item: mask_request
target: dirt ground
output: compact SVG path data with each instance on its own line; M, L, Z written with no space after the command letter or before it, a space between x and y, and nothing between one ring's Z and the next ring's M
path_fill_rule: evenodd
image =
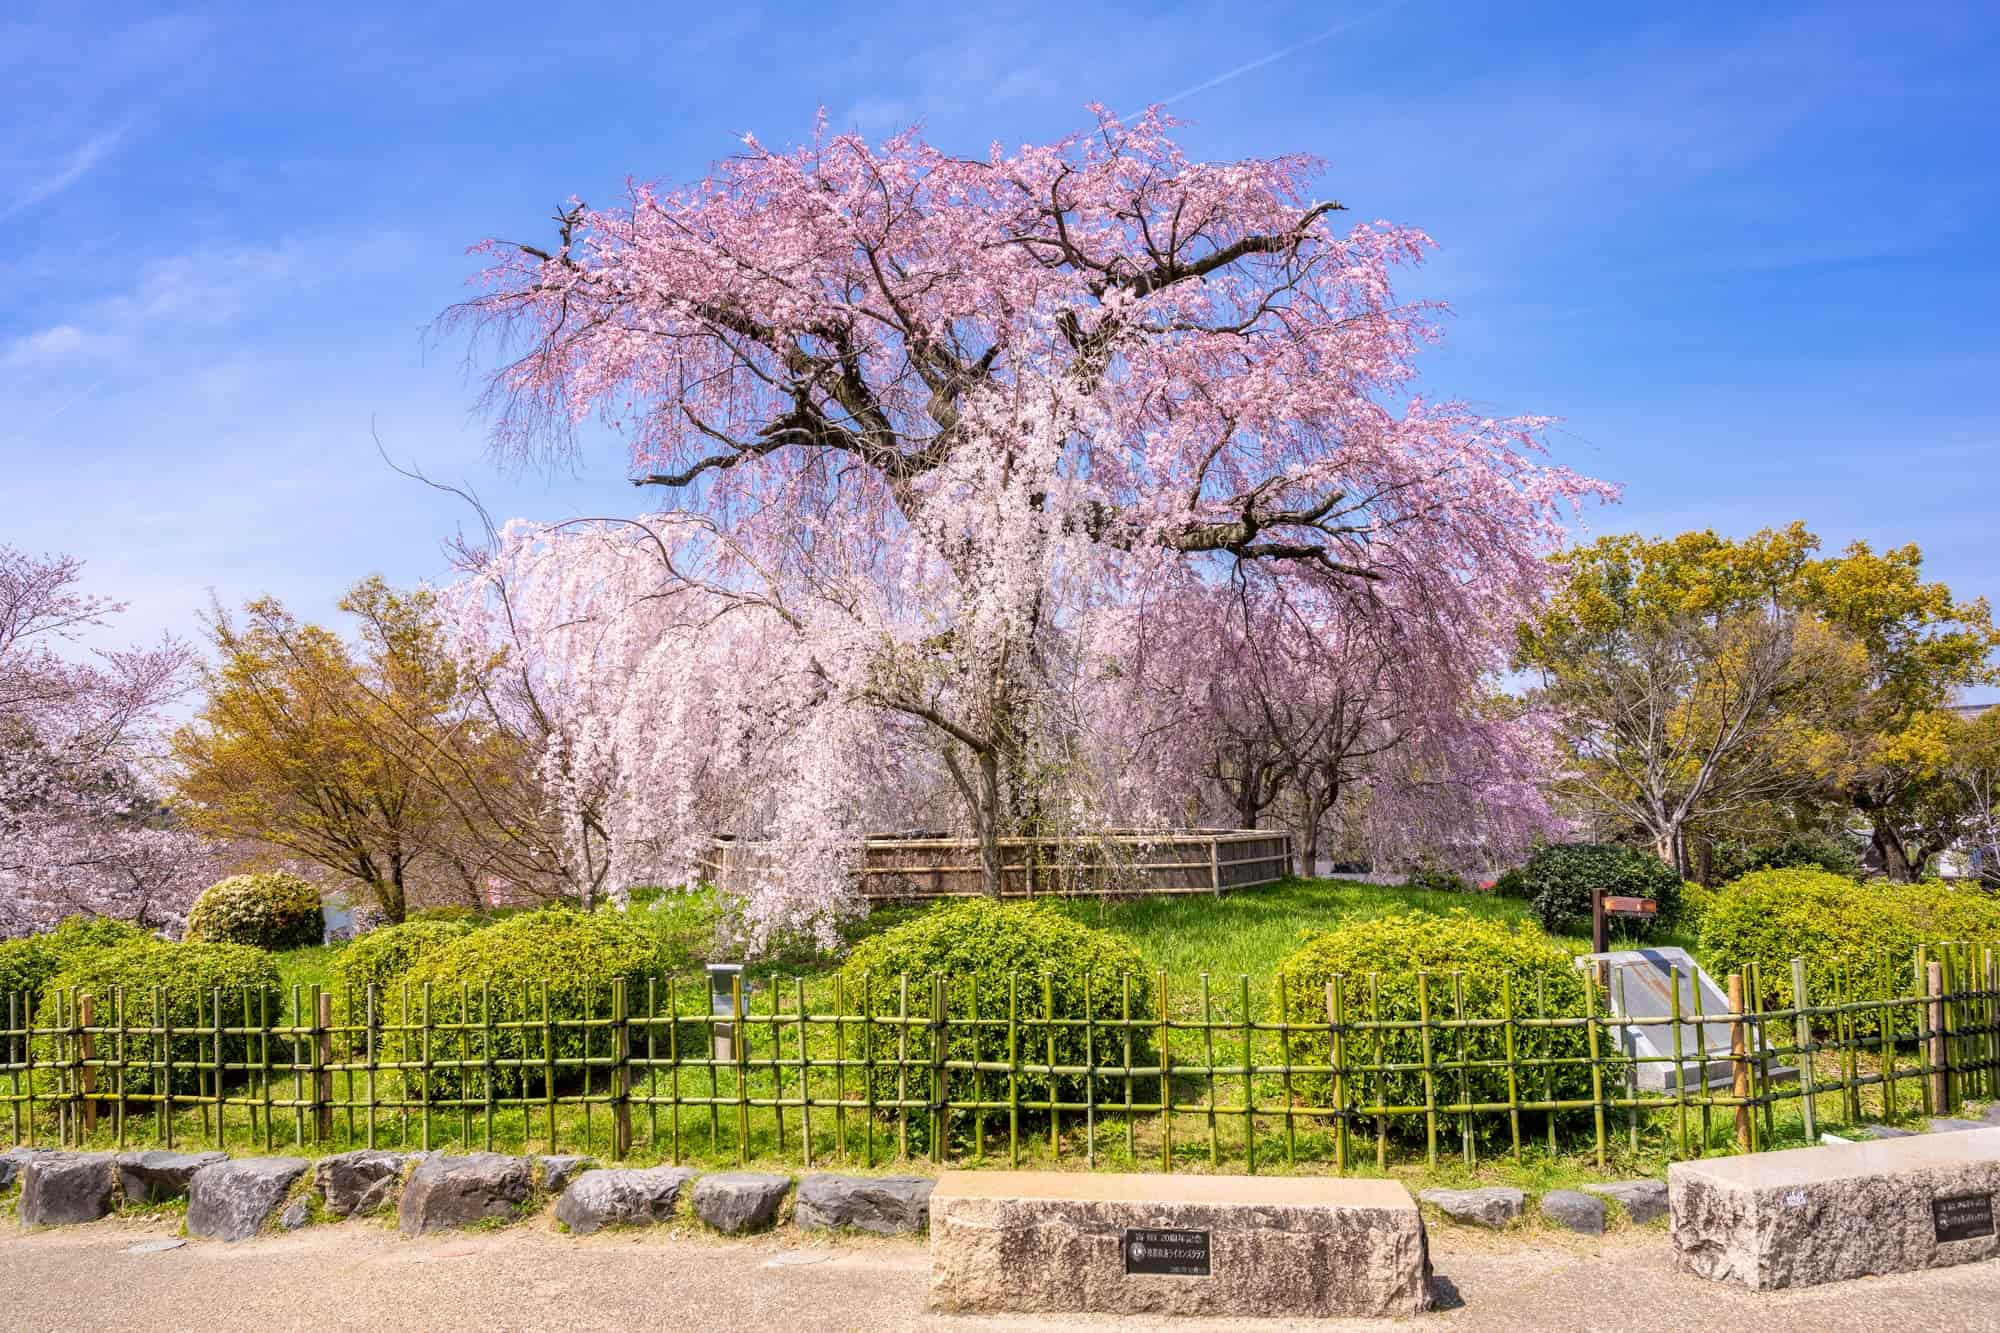
M795 1234L730 1242L682 1230L577 1239L535 1223L505 1231L405 1241L380 1224L352 1222L234 1245L198 1242L143 1254L133 1248L172 1237L170 1223L113 1220L30 1235L0 1234L0 1327L9 1330L248 1330L687 1329L806 1333L818 1330L1137 1328L1339 1328L1342 1322L1118 1320L1111 1317L991 1320L926 1314L927 1253L919 1242L848 1240L802 1244ZM1433 1231L1433 1258L1441 1311L1408 1323L1445 1329L1738 1330L2000 1330L2000 1261L1786 1293L1749 1294L1673 1273L1666 1235L1646 1229L1591 1241Z

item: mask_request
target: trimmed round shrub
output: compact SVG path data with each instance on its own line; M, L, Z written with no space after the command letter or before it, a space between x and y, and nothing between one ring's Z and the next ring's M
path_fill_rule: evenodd
M613 982L624 979L631 1013L644 1014L647 978L659 972L658 948L650 932L625 916L552 907L516 914L421 953L377 1009L390 1059L415 1060L423 1056L424 986L430 986L430 1023L470 1023L474 1029L462 1034L432 1035L429 1082L419 1073L410 1077L411 1086L450 1096L462 1087L484 1088L484 999L490 994L493 1009L492 1056L497 1061L534 1061L534 1069L500 1064L493 1069L495 1094L514 1095L532 1082L539 1091L546 1056L554 1057L558 1085L583 1083L581 1058L608 1056L610 1037L602 1030L589 1030L589 1052L579 1020L609 1018L613 1011ZM545 983L550 1019L570 1026L554 1028L551 1046L545 1052L541 1027L504 1027L504 1023L541 1019ZM407 1012L402 1004L405 985L410 998Z
M1010 982L1015 988L1020 1061L1030 1066L1081 1066L1089 1053L1100 1063L1123 1063L1125 1033L1132 1032L1133 1063L1145 1064L1151 1046L1145 1030L1100 1025L1087 1038L1084 1026L1040 1025L1051 993L1054 1016L1112 1024L1124 1016L1129 977L1130 1013L1135 1020L1153 1015L1154 970L1132 944L1121 936L1082 924L1049 905L974 898L935 907L858 943L836 975L842 1013L895 1017L903 998L902 978L907 977L908 1014L927 1020L934 1016L933 978L944 978L949 1026L948 1060L1005 1060ZM1086 1091L1083 1077L1023 1071L1016 1084L1024 1122L1046 1123L1048 1100L1082 1103ZM929 1056L929 1030L890 1024L872 1027L873 1058L894 1062L901 1030L912 1067ZM873 1092L878 1105L898 1098L894 1064L875 1068ZM908 1121L912 1142L929 1142L928 1114L913 1106ZM927 1102L928 1077L912 1068L903 1097ZM989 1074L983 1079L987 1100L1008 1100L1008 1076ZM1103 1077L1094 1092L1101 1103L1123 1097L1123 1082ZM953 1074L952 1097L967 1098L976 1085L971 1074ZM971 1116L954 1116L953 1133L970 1136ZM984 1026L977 1030L958 1021L972 1016L975 1002Z
M0 1016L6 1015L9 996L38 995L48 980L56 974L60 966L44 935L0 941Z
M417 962L473 932L471 923L453 920L412 920L399 925L379 927L340 948L330 967L336 991L345 992L349 1003L360 1005L370 984L385 995Z
M1468 891L1468 885L1464 879L1451 871L1429 866L1412 870L1406 877L1403 888L1435 892L1460 893Z
M194 1063L212 1064L216 1057L215 1025L230 1028L284 1020L279 972L267 953L254 947L234 944L157 942L150 939L108 950L79 954L43 987L42 1010L53 1017L58 1003L68 1005L70 991L94 995L98 1023L116 1021L121 992L126 1033L125 1089L135 1093L155 1092L160 1085L162 1055L158 1038L145 1029L160 1027L162 1016L175 1031L167 1053L174 1063L173 1086L176 1093L197 1091L201 1076ZM250 1038L229 1034L221 1039L223 1062L240 1064L252 1058ZM283 1063L289 1055L273 1043L272 1060ZM159 988L160 1011L155 1011L155 987Z
M1545 929L1554 934L1589 929L1592 919L1592 890L1602 888L1607 895L1643 897L1658 902L1658 915L1652 923L1627 918L1617 924L1623 933L1643 935L1652 929L1667 929L1677 924L1682 884L1674 869L1652 855L1624 846L1604 844L1557 844L1538 849L1521 870L1521 887Z
M5 1015L7 995L38 996L48 982L68 965L92 954L134 944L160 942L157 936L135 924L109 917L74 915L63 919L53 931L0 943L0 1015Z
M272 951L319 945L324 937L324 918L318 889L308 881L291 874L277 872L232 876L204 890L190 911L185 936L189 942L242 944Z
M1789 960L1795 957L1805 960L1811 1002L1831 1003L1838 991L1857 1001L1911 995L1914 983L1913 957L1918 946L1961 940L2000 942L2000 901L1978 890L1954 888L1936 880L1910 885L1858 881L1816 869L1781 869L1749 873L1711 895L1702 916L1700 937L1705 964L1719 977L1755 966L1761 979L1757 994L1765 1008L1789 1008L1793 1002ZM1863 1011L1852 1016L1864 1031L1875 1031L1879 1015Z
M1585 981L1568 950L1529 924L1511 925L1456 909L1443 915L1415 911L1350 922L1310 936L1278 965L1284 988L1273 995L1273 1014L1303 1027L1290 1038L1293 1064L1332 1063L1332 1041L1328 1028L1328 984L1341 976L1345 1021L1407 1022L1420 1017L1418 974L1426 973L1431 1020L1504 1018L1509 991L1516 1018L1549 1017L1581 1017L1585 1012ZM1423 1075L1418 1069L1352 1077L1344 1088L1349 1105L1421 1106L1426 1102ZM1391 1065L1421 1063L1423 1042L1417 1029L1364 1030L1347 1038L1346 1062ZM1593 1083L1586 1063L1522 1067L1518 1093L1521 1101L1588 1099ZM1436 1072L1435 1094L1439 1104L1508 1102L1507 1071L1499 1066ZM1584 1060L1590 1052L1583 1028L1520 1028L1515 1037L1516 1061ZM1495 1027L1466 1029L1463 1051L1468 1062L1501 1061L1507 1052L1504 1031ZM1332 1078L1322 1075L1293 1075L1294 1096L1301 1105L1333 1105ZM1433 1029L1433 1063L1457 1062L1460 1049L1456 1031ZM1388 1133L1398 1138L1425 1137L1425 1117L1420 1115L1388 1116ZM1475 1115L1475 1133L1486 1139L1510 1132L1506 1111ZM1604 1053L1604 1086L1616 1089L1623 1070L1614 1048ZM1454 1005L1454 973L1462 986L1463 1009ZM1523 1113L1524 1122L1542 1123L1542 1115ZM1378 1031L1383 1037L1379 1062L1374 1042ZM1457 1117L1440 1116L1441 1125L1453 1127Z

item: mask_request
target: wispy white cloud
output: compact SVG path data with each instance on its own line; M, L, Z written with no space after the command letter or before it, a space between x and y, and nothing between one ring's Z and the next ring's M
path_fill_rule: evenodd
M114 153L127 134L130 125L122 125L91 135L69 152L57 167L37 175L0 213L0 218L10 217L55 197L68 190Z
M1158 105L1165 106L1211 90L1291 56L1317 46L1333 37L1363 25L1399 7L1401 0L1387 4L1257 58L1238 65L1224 72L1199 82L1159 100Z

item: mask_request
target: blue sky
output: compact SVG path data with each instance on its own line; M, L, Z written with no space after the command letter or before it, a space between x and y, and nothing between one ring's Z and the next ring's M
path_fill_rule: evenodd
M95 586L134 602L121 634L190 630L211 589L230 604L265 591L320 617L353 578L375 571L406 582L445 571L439 544L465 516L459 506L385 468L373 439L439 478L471 483L499 516L628 512L640 503L609 440L564 475L505 473L487 458L462 344L426 333L475 268L464 247L488 234L538 239L563 198L612 199L627 177L687 180L751 130L770 143L802 138L821 104L837 125L879 134L915 120L948 147L1050 139L1083 123L1088 100L1128 110L1169 98L1196 155L1224 158L1302 149L1333 163L1322 189L1355 211L1423 226L1442 247L1407 290L1451 302L1446 343L1427 357L1426 389L1500 413L1552 413L1560 460L1627 485L1626 502L1592 520L1599 529L1747 531L1800 517L1833 544L1916 540L1958 593L2000 596L2000 546L1990 538L2000 466L2000 78L2000 8L1985 6L1474 6L1430 0L1391 5L1013 5L992 13L942 5L745 4L630 8L378 6L359 0L312 17L245 7L8 9L0 24L0 541L85 557Z

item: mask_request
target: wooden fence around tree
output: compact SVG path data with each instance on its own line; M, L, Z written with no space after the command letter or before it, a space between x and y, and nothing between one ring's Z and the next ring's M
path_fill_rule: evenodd
M1780 992L1753 968L1731 977L1732 1010L1614 1018L1601 983L1589 978L1571 1008L1455 974L1417 974L1413 1005L1386 1004L1382 974L1335 978L1310 996L1286 995L1282 973L1254 995L1250 977L1174 987L1167 975L989 980L947 976L742 980L714 1005L705 978L664 978L589 991L571 1008L551 1003L550 986L289 994L214 994L173 1004L160 993L11 995L0 1006L0 1135L27 1144L337 1150L362 1147L583 1151L615 1160L845 1162L1070 1160L1131 1169L1385 1169L1394 1158L1569 1152L1686 1155L1817 1142L1822 1129L1952 1110L1964 1100L2000 1098L2000 967L1994 947L1954 943L1897 962L1904 983L1869 994L1856 980L1884 969L1817 964L1792 1008L1761 1008L1756 997ZM1668 1026L1674 1072L1664 1093L1642 1092L1621 1044L1622 1028ZM1686 1072L1683 1025L1700 1051L1719 1028L1730 1037L1721 1086ZM1468 990L1500 1001L1469 1010Z
M1293 846L1290 833L1271 830L1193 829L1166 831L1113 831L1082 838L1001 838L1001 897L1082 896L1213 893L1276 883L1292 874ZM871 901L921 900L982 894L986 889L977 840L951 837L874 837L864 840L859 874L862 893ZM722 887L740 887L765 858L778 854L768 843L720 837L703 868Z

